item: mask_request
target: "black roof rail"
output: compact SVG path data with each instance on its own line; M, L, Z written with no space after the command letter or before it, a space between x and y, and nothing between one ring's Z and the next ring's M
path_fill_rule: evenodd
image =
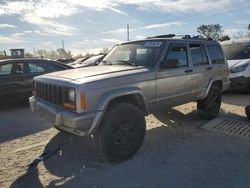
M147 39L156 38L172 38L176 36L175 34L167 34L165 35L160 35L151 37L147 37Z
M175 37L183 39L189 39L202 40L213 41L213 39L211 38L204 38L204 37L200 35L192 36L187 34L185 35L168 34L167 34L165 35L160 35L151 37L147 37L147 39L158 38L173 38Z

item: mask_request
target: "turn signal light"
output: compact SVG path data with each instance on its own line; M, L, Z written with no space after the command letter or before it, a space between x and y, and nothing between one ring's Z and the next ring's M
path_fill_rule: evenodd
M228 66L227 68L227 78L228 82L230 78L230 70Z
M76 108L75 104L64 102L63 107L64 105L64 108L71 110L75 110L75 106Z
M86 100L85 93L83 92L81 92L81 107L84 112L86 109Z

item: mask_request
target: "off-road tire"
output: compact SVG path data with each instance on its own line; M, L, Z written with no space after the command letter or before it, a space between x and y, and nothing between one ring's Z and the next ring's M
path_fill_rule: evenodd
M246 90L246 94L250 94L250 77L248 80L248 84Z
M249 105L245 107L245 112L248 119L250 119L250 105Z
M99 146L108 160L115 163L122 162L128 159L134 155L139 149L143 142L145 134L146 129L146 125L143 113L142 114L141 110L134 105L127 103L115 103L106 112L102 121L101 126L97 132L94 136L96 137Z
M197 103L197 108L199 116L203 119L210 120L214 118L219 114L221 103L221 91L219 87L215 85L212 85L208 94L206 98L202 100L198 100Z

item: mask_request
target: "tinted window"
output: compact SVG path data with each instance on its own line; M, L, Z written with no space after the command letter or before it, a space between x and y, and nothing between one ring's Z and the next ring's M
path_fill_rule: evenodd
M207 45L208 51L209 54L212 61L212 64L222 64L224 63L224 59L221 49L218 45Z
M200 65L204 65L209 64L204 45L196 44L190 44L190 50L193 63L194 66Z
M0 65L0 75L7 75L11 74L11 72L13 64L11 63L8 64Z
M233 43L235 44L231 44L223 45L222 47L228 60L235 60L242 59L246 59L250 58L250 44L248 43L243 44Z
M17 74L23 74L25 71L24 63L16 63L15 66L15 70L13 71Z
M187 55L187 49L186 44L172 44L169 46L169 50L166 58L164 62L163 63L162 68L174 68L188 66Z
M47 64L47 67L49 72L53 72L62 70L66 69L64 68L61 66L60 66L53 62L51 62Z
M43 67L36 63L28 63L29 68L29 72L32 73L36 73L45 72L45 69Z

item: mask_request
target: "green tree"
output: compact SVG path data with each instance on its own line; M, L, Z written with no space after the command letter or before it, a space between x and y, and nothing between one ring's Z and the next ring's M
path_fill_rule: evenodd
M61 58L72 58L71 50L70 52L69 50L67 51L61 48L59 48L58 50L57 48L57 53L60 59Z
M197 28L197 32L202 36L206 38L212 38L214 40L219 40L223 35L222 36L223 32L222 27L220 24L211 24L207 25L202 25Z
M25 57L28 58L33 58L33 54L29 53L25 53Z

